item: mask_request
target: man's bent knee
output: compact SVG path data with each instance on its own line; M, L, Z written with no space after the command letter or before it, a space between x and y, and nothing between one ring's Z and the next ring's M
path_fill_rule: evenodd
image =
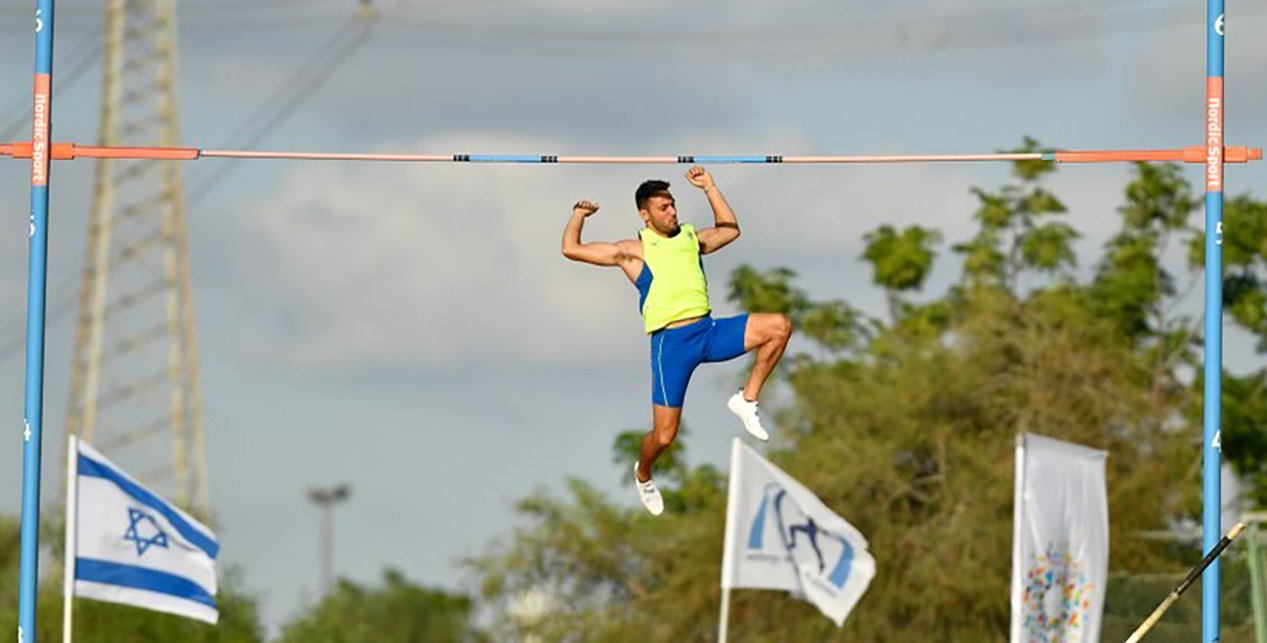
M775 342L786 343L790 338L793 332L793 325L791 320L787 315L779 314L772 314L764 325L762 343L771 342Z
M661 449L665 449L672 445L675 440L677 431L675 429L671 430L655 430L656 441Z
M779 315L776 319L775 329L779 338L785 341L790 338L794 330L792 320L786 315Z

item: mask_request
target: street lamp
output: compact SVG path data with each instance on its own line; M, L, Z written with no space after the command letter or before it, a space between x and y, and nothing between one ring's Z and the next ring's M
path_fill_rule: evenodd
M314 487L309 489L308 497L322 512L321 547L321 567L322 589L323 595L329 595L333 582L333 510L336 505L344 501L350 496L351 488L347 483L328 488Z

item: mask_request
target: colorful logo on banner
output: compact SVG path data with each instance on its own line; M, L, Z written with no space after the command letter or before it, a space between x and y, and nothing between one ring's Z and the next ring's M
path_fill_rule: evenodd
M1076 640L1089 610L1093 584L1079 562L1070 555L1068 543L1049 543L1045 552L1030 554L1029 572L1025 582L1024 599L1025 616L1024 629L1027 643L1059 643Z

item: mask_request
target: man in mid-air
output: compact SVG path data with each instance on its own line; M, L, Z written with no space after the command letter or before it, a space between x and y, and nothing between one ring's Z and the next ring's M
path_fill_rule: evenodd
M781 314L745 314L723 319L712 319L701 256L718 251L741 236L736 217L708 172L698 165L687 172L686 179L705 194L714 214L714 227L697 231L691 224L679 224L675 200L666 181L646 180L636 191L635 202L645 225L635 240L584 243L581 239L585 219L599 211L599 204L584 200L577 202L563 235L562 252L568 259L601 266L619 266L639 291L641 310L650 342L652 380L653 428L643 439L639 461L633 467L640 501L655 516L663 513L663 499L651 477L653 463L672 444L678 432L686 390L693 371L700 363L728 361L755 349L755 362L745 385L728 400L727 407L741 419L746 430L761 441L769 439L758 414L758 394L785 350L792 332L791 320Z

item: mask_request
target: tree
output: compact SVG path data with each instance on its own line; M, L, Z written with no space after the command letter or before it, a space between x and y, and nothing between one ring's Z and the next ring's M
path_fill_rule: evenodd
M472 601L467 597L440 590L425 588L408 581L400 572L390 569L384 572L381 585L367 587L342 579L330 595L298 615L282 628L281 643L472 643L484 640L476 631L472 623Z
M863 236L866 246L863 257L874 266L874 282L885 289L891 319L896 322L902 314L899 292L920 289L931 270L936 254L931 247L940 242L941 234L918 226L908 228L899 234L892 226L885 225L874 231Z

